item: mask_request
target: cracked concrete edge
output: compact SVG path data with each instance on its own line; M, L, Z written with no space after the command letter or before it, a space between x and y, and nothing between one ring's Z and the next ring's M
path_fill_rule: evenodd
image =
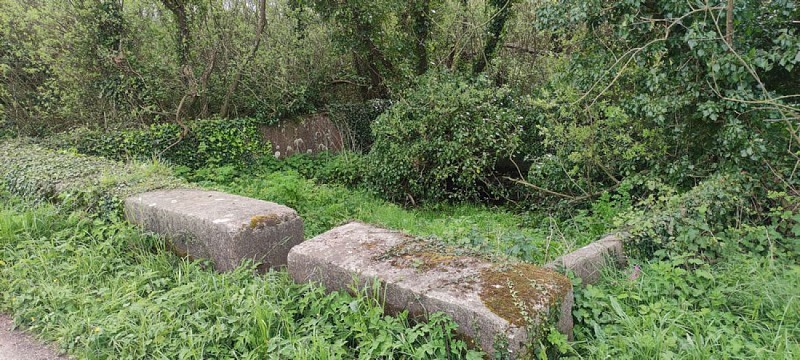
M59 352L54 344L44 342L35 338L31 333L19 330L20 329L12 330L14 326L13 320L8 316L4 314L0 314L0 359L7 360L66 360L71 358L64 354Z

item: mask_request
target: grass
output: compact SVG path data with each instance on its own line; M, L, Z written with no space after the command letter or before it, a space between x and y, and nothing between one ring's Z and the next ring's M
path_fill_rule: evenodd
M244 196L280 203L296 209L305 222L305 237L310 238L353 219L420 236L434 236L448 243L467 247L487 252L512 256L528 262L542 264L595 240L610 230L611 218L618 210L608 200L595 208L601 210L590 216L585 212L565 221L543 213L516 213L503 208L474 204L436 204L413 208L405 208L386 201L368 192L335 184L320 184L292 169L275 170L262 168L252 170L245 174L222 176L212 173L195 180L202 186Z
M600 283L590 286L577 293L574 314L576 319L574 355L582 358L647 359L651 358L670 359L800 359L800 267L795 263L746 254L740 254L713 265L704 264L696 269L687 269L682 259L656 261L644 264L639 278L631 281L629 273L612 270L607 272Z
M404 313L396 317L384 316L382 307L367 297L338 292L327 294L319 286L294 284L284 272L271 272L261 276L254 275L253 266L244 266L230 273L220 274L206 269L202 263L184 261L164 249L163 239L144 234L124 223L103 221L83 212L68 212L52 205L41 204L33 207L3 195L0 210L0 310L12 314L17 325L27 327L81 359L140 359L144 358L183 359L229 358L234 359L447 358L446 349L450 349L454 358L479 358L480 354L467 351L464 343L453 337L454 324L441 314L434 314L428 322L412 324Z

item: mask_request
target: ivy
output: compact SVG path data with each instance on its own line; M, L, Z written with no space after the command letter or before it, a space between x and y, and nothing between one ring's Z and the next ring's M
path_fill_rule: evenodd
M200 120L189 124L190 131L184 139L180 137L182 129L173 123L156 124L144 129L113 131L93 131L85 129L77 130L48 141L50 145L56 147L74 147L79 153L106 157L113 160L146 159L160 158L175 165L196 169L204 167L216 167L228 165L244 166L253 160L269 152L269 144L264 143L259 128L259 123L250 119L236 120Z
M503 170L497 163L518 157L523 145L522 137L526 126L525 120L516 110L509 88L495 88L483 77L476 81L460 79L449 74L430 74L421 78L415 88L409 91L391 108L373 123L375 141L367 160L367 183L375 190L396 201L463 200L475 200L483 198L499 199L504 196L501 178Z

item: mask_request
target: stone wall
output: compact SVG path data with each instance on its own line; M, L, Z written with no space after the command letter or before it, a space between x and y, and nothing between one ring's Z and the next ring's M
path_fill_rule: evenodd
M318 153L326 151L338 152L344 149L342 131L324 113L320 113L297 118L291 121L283 121L276 125L262 126L261 131L265 140L271 144L274 155L279 158L301 153Z

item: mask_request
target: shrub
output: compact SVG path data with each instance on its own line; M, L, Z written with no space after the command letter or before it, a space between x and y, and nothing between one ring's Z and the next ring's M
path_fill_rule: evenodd
M257 122L251 119L221 120L197 120L189 124L189 134L179 141L182 130L178 125L170 123L155 124L145 129L114 131L96 131L80 129L53 139L47 144L57 147L73 147L82 154L101 156L114 160L161 158L175 165L196 169L207 166L214 167L229 165L241 166L270 151L267 144L263 142Z
M627 244L632 255L643 259L656 258L661 259L685 256L704 261L714 261L726 255L742 250L741 234L743 224L754 222L750 217L752 211L748 206L748 200L754 195L753 180L741 173L732 173L713 176L701 182L689 191L678 193L671 188L654 184L642 184L653 188L662 187L660 196L652 195L640 203L637 210L623 216L624 227L629 233Z
M502 169L497 163L517 158L523 145L522 135L526 129L525 121L515 109L510 91L504 87L496 88L484 78L473 80L460 79L451 74L431 74L421 78L415 88L409 91L391 108L373 123L375 141L367 160L367 182L373 189L393 200L432 201L443 200L469 200L487 198L497 199L503 196L503 188L499 180Z

